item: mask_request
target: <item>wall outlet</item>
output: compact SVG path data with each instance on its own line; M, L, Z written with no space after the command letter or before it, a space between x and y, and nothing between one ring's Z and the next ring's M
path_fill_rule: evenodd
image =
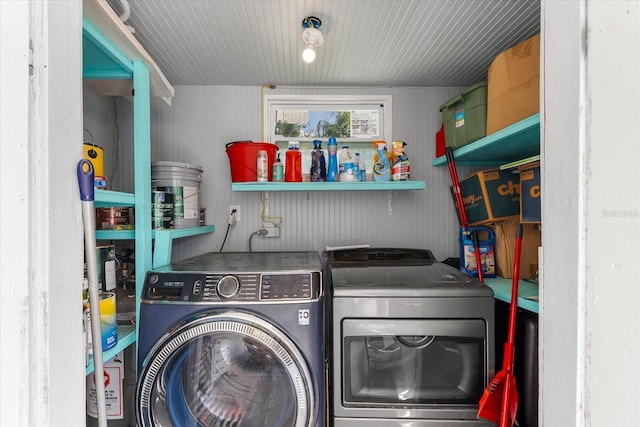
M233 223L239 223L241 218L240 213L240 206L238 205L230 205L229 210L229 214L231 218L231 216L233 211L235 210L234 219L233 218Z
M263 237L280 237L280 231L279 227L263 227L260 229L266 231L266 234L259 234Z

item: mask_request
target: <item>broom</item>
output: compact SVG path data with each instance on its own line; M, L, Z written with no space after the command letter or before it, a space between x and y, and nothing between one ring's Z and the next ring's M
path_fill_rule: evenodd
M449 170L457 209L460 223L460 231L461 239L465 232L466 233L471 233L473 239L476 262L476 269L478 273L478 278L480 282L484 283L484 278L477 232L476 230L470 230L461 192L460 185L455 164L453 149L450 147L446 147L445 151ZM467 260L461 259L462 264Z
M518 396L514 371L514 357L515 335L520 259L523 228L519 223L517 230L513 272L509 322L508 329L508 338L504 348L503 367L488 384L479 403L478 417L494 423L499 423L499 427L510 427L514 425L518 403Z

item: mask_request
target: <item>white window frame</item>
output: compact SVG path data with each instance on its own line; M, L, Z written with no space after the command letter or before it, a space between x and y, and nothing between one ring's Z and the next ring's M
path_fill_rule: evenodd
M326 149L327 137L283 137L275 134L276 116L276 111L289 110L320 110L331 111L340 110L375 109L379 111L378 124L381 131L376 138L338 138L338 148L351 144L351 149L355 148L354 143L362 149L363 143L372 142L376 140L384 140L390 146L392 139L392 95L309 95L275 94L264 96L263 107L263 133L266 142L276 143L286 141L299 141L303 156L303 177L307 176L307 172L310 165L312 140L317 139L322 139L322 147ZM370 148L360 150L365 164L367 176L371 175L373 165L371 159L375 150L372 143ZM281 155L280 160L286 163L284 153L286 148L282 142L279 147ZM354 151L358 151L357 147Z
M382 129L382 134L376 139L383 139L389 144L392 134L392 95L386 95L278 95L265 95L263 103L264 110L263 125L263 134L268 142L275 142L284 139L275 135L275 115L277 110L295 109L308 110L324 109L329 111L341 108L346 110L353 109L364 109L368 106L374 106L380 110L379 125ZM352 139L345 139L345 142L355 141L360 142L365 142L369 139ZM284 138L294 140L312 140L318 138ZM326 145L326 137L322 142Z

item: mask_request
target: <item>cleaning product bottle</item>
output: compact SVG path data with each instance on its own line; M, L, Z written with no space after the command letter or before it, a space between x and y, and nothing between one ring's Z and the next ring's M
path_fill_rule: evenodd
M259 150L257 157L257 182L268 182L268 161L267 154L266 150Z
M289 141L289 147L286 153L285 164L285 182L302 182L302 156L299 147L299 141Z
M385 141L373 141L373 143L376 147L376 152L373 158L373 181L391 181L391 166L395 160L395 156L387 151L387 145Z
M408 157L404 151L404 148L407 144L403 141L393 141L392 144L393 149L393 153L396 157L396 161L392 166L392 181L405 181L410 180L410 165Z
M328 158L328 165L326 179L329 182L335 182L339 181L338 167L337 154L337 142L335 137L330 137L327 144Z
M314 140L313 143L314 147L311 154L310 182L321 182L325 181L326 177L326 165L325 160L324 153L321 146L322 140Z
M280 153L278 152L276 161L274 163L272 167L272 181L275 182L280 182L284 181L284 167L282 162L281 161L280 157Z
M363 156L359 155L361 154L357 152L355 153L357 160L358 158L358 165L359 181L362 182L366 181L366 167L364 161Z
M339 172L340 182L351 182L359 180L359 176L358 171L359 165L354 153L350 150L348 146L343 146L340 153L339 158Z

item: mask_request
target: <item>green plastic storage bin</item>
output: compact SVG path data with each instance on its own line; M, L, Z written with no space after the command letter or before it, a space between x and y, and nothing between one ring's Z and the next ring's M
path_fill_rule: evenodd
M458 148L484 137L486 133L487 99L487 82L483 81L472 86L460 94L448 101L440 107L440 110L445 131L445 143L447 147Z

